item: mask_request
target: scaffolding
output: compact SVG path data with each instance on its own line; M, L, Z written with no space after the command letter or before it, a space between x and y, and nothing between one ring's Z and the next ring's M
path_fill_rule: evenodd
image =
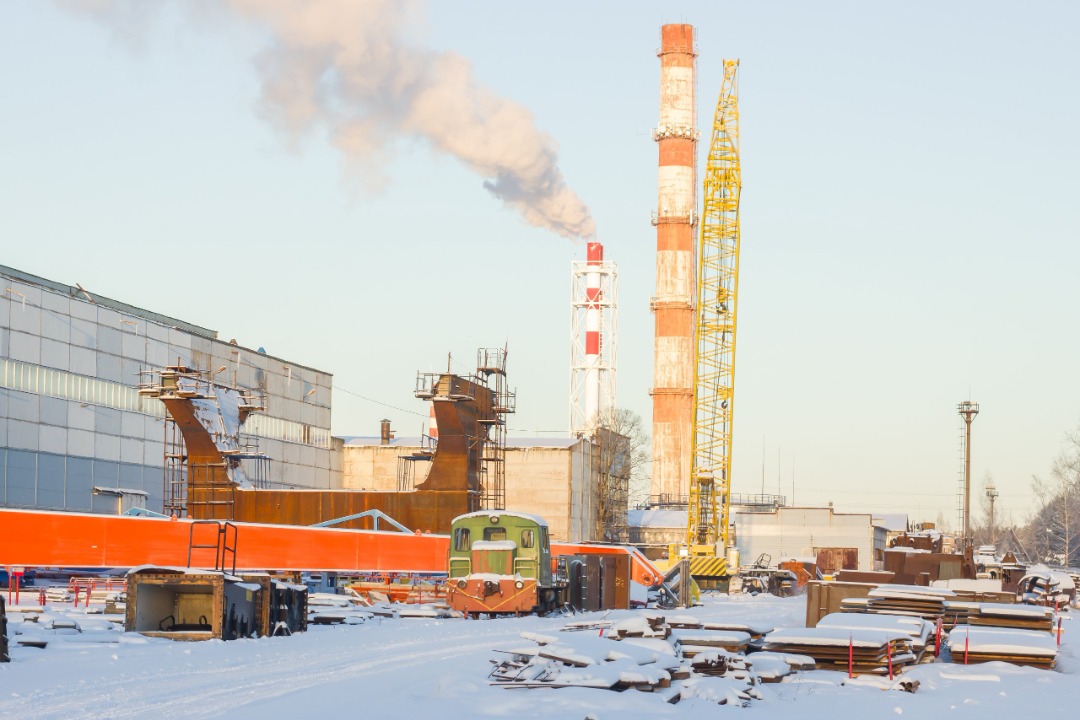
M469 498L468 511L505 509L505 471L506 415L516 411L516 393L508 388L506 372L506 349L482 348L477 351L477 368L474 375L460 376L450 372L442 373L421 372L417 374L415 394L416 398L437 403L465 403L469 408L465 415L476 419L459 424L467 460ZM398 488L402 491L418 490L416 463L421 461L434 463L426 482L431 482L435 473L441 446L444 452L455 452L440 444L447 436L440 428L440 443L436 444L433 453L424 451L401 457L398 466ZM435 482L445 482L445 476Z
M516 411L516 393L508 389L506 373L506 349L492 348L482 348L477 351L477 375L492 392L493 400L490 412L484 411L478 413L478 425L482 430L479 471L480 509L489 510L505 510L505 483L506 415Z
M421 462L430 463L434 456L434 449L422 448L418 452L398 457L397 474L397 487L399 492L411 492L415 490L419 474L416 463Z
M163 513L173 517L193 516L228 519L232 517L237 484L231 479L238 474L257 490L269 487L270 458L259 450L257 439L240 433L240 428L249 414L265 410L259 391L227 385L216 380L216 373L183 366L179 362L174 366L140 371L139 395L161 399L166 404L163 444ZM216 449L213 453L192 457L186 446L181 428L176 421L169 401L200 403L218 412L217 423L210 423L204 428ZM238 422L235 429L228 430L220 415L220 401L227 395L235 399Z

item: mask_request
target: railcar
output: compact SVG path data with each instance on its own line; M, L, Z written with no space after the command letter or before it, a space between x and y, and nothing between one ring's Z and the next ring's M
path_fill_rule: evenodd
M538 516L508 511L479 511L460 516L453 521L448 561L447 601L451 607L466 614L516 614L549 611L563 604L567 587L565 574L553 566L547 522Z

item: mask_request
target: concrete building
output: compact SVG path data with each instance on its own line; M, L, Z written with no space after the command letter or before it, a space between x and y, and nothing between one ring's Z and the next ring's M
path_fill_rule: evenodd
M788 559L823 560L826 564L837 562L836 558L844 558L858 566L850 569L868 570L881 569L888 531L871 514L855 513L835 513L832 508L784 507L784 496L766 495L734 495L731 512L733 545L739 550L741 566L752 564L763 554L768 555L772 565ZM631 543L642 548L647 556L654 559L667 558L668 544L685 542L687 515L685 508L631 509L629 516Z
M139 371L177 363L217 374L242 387L258 390L267 409L248 420L243 440L271 457L270 487L328 488L341 486L341 454L330 434L332 375L218 338L218 332L0 265L0 506L112 513L134 504L160 511L163 492L164 410L159 402L138 395Z
M653 505L648 508L631 509L628 514L629 542L638 547L651 559L664 559L668 557L668 549L671 544L682 544L686 543L687 525L687 507L684 499L683 503L672 503L660 506ZM738 512L769 512L786 504L786 496L767 494L742 494L736 493L731 495L731 518Z
M812 559L827 567L834 557L843 557L847 560L835 569L876 570L882 569L886 544L886 529L875 525L871 513L835 513L831 507L779 507L769 512L732 512L735 543L740 552L742 565L752 564L762 554L770 556L772 564L791 559Z
M590 440L575 438L533 439L508 438L506 445L505 505L507 509L537 514L547 519L552 539L574 542L599 539L597 495L600 478L596 460L597 448ZM408 490L426 479L431 438L352 437L344 439L343 488L362 490Z

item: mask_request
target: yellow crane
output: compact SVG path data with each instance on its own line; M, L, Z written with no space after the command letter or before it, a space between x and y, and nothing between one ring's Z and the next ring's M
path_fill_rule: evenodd
M738 60L725 60L723 81L715 112L704 182L703 205L698 253L696 311L692 453L687 530L684 549L691 562L691 575L703 585L727 576L726 551L729 545L729 529L733 404L739 264L741 170L739 153Z

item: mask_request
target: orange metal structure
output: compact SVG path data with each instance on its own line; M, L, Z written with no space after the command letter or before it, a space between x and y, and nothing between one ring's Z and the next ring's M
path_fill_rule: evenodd
M192 520L0 509L0 527L5 535L0 547L0 564L39 567L126 568L148 565L183 567L215 567L217 550L189 546L207 543L204 531L215 529ZM236 545L236 570L272 570L407 573L446 573L450 536L444 535L244 523L234 523L238 527ZM552 542L552 555L593 554L625 554L631 556L632 580L644 585L653 585L662 575L635 547Z

